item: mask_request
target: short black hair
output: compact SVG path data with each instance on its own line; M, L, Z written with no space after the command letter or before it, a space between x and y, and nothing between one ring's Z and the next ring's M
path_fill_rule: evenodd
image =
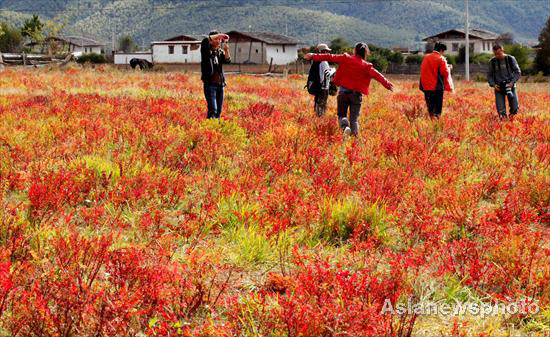
M360 42L361 43L357 43L355 47L355 54L360 56L361 58L365 59L367 54L368 46L366 43Z
M211 32L210 30L209 36L215 35L219 34L219 31L217 30L212 30Z
M447 46L445 44L438 42L436 42L434 48L433 48L435 51L442 52L447 50Z
M493 47L494 48L492 48L494 52L498 51L499 49L503 49L503 48L500 44L496 43Z

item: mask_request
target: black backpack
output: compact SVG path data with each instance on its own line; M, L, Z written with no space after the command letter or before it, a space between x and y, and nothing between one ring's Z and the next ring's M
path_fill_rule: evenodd
M320 93L321 91L320 70L320 62L315 61L317 62L313 62L310 68L307 81L306 87L310 95L316 95Z

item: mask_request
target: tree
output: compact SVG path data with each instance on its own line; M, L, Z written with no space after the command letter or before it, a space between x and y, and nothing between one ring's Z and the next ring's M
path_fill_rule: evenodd
M50 56L59 52L62 46L56 38L59 37L60 32L62 31L67 24L67 20L65 18L63 21L59 21L49 20L45 22L43 28L40 32L35 38L40 39L40 43L47 48L48 54Z
M404 57L402 53L398 51L399 52L394 52L388 57L388 61L389 61L396 64L402 64L404 61Z
M514 44L514 36L512 33L508 32L506 33L504 33L498 36L497 41L499 44L504 45L509 45Z
M513 44L515 45L506 46L504 49L507 53L515 57L517 61L519 66L522 70L526 70L528 68L529 60L529 49L518 44Z
M44 25L40 20L38 16L34 15L31 19L27 19L24 23L24 24L21 30L21 33L23 37L27 37L36 42L33 38L38 34L42 34L42 31L44 27Z
M118 50L126 53L135 51L137 48L137 46L132 37L128 35L125 35L120 38L118 42Z
M387 71L386 70L388 66L388 60L382 55L378 53L373 53L368 57L368 61L372 63L375 69L376 69L381 72Z
M353 48L353 47L350 42L341 37L338 37L330 42L330 49L332 49L332 53L339 54L346 52L350 52Z
M23 39L20 30L10 26L6 23L0 23L0 31L2 31L2 34L0 34L0 52L9 53L18 53L21 49Z
M406 57L405 62L407 64L421 64L423 59L424 58L420 55L416 54L411 54Z
M535 66L537 71L541 72L545 75L550 75L550 17L549 17L539 36L539 48L536 55L535 60Z

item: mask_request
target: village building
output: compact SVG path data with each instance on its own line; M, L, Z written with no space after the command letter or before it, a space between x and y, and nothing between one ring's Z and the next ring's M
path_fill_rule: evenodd
M157 41L151 42L152 57L151 62L158 64L177 64L196 63L200 63L201 59L200 48L201 41L204 37L189 35L179 35L163 41Z
M299 41L287 36L279 34L266 32L247 32L231 31L227 33L230 37L229 44L233 63L250 64L264 64L285 65L296 61L298 57L298 47Z
M458 55L461 48L465 46L466 42L466 35L464 29L452 29L425 38L422 40L426 42L431 41L438 41L447 45L447 49L446 53L450 55ZM475 53L492 53L492 48L496 43L499 37L499 35L495 33L479 29L470 29L469 34L470 52Z
M58 52L68 52L78 56L79 55L93 53L100 54L104 54L105 50L105 44L90 38L79 36L66 36L64 37L50 37L46 39L46 43L42 46L53 49ZM35 42L31 42L26 44L27 47L35 48L40 45Z
M232 31L227 33L230 37L229 46L233 64L262 64L285 65L296 61L298 57L298 41L292 38L279 34L263 32L244 32ZM201 62L201 56L200 51L201 41L207 36L187 35L179 35L166 40L151 42L151 50L146 52L139 52L129 53L115 52L114 59L115 64L128 64L132 58L138 58L147 60L155 64L197 64Z

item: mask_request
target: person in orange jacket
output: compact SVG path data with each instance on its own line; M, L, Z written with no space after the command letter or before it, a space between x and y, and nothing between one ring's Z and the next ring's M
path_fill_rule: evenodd
M447 49L446 45L438 42L434 47L434 51L424 57L421 66L420 90L424 92L430 118L440 118L442 111L444 91L454 92L454 90L451 76L450 75L450 67L447 63L446 59L443 55Z

